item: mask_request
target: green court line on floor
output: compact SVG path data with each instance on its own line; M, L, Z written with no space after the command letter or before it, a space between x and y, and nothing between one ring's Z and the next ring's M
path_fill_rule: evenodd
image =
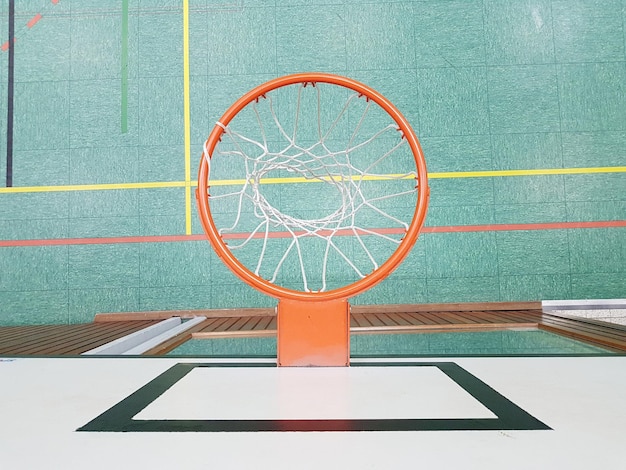
M67 192L74 191L115 190L134 189L146 189L180 187L186 188L189 199L186 203L186 217L190 217L191 211L191 188L197 186L197 182L190 180L190 175L183 181L147 182L72 185L38 186L29 186L5 188L0 187L0 194L7 193ZM626 166L620 167L561 168L552 169L508 170L495 170L460 172L435 172L427 174L429 179L499 177L539 176L550 175L581 175L605 173L626 173ZM262 184L320 183L320 180L307 179L302 177L292 178L267 178L260 180ZM222 186L235 185L242 186L245 182L244 178L228 180L212 180L209 186ZM387 174L389 175L371 176L363 178L367 180L387 180L402 177L398 174Z
M471 225L459 226L427 226L422 229L421 233L441 234L450 233L517 231L559 230L570 229L626 228L626 220L611 221L561 222L550 223L504 224ZM99 245L141 243L163 243L201 241L207 239L204 234L186 235L142 236L79 238L36 239L14 240L0 240L0 247L27 247L50 246L87 245ZM292 236L290 232L273 232L270 238L288 238ZM232 234L227 238L246 238L248 234ZM342 236L349 235L346 231ZM386 230L387 234L392 231Z
M183 0L183 49L184 101L184 130L185 152L185 229L186 235L191 235L192 231L191 176L191 142L190 109L190 75L189 52L189 0Z

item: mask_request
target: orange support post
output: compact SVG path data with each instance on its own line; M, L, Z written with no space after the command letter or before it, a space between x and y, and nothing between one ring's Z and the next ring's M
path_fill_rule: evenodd
M346 299L310 302L287 299L280 299L278 305L278 366L348 366L350 357L349 340L349 305Z

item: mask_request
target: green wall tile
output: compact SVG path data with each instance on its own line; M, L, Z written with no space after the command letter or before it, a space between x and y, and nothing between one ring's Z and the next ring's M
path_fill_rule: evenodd
M182 78L183 66L183 48L182 40L174 40L174 38L183 38L183 24L180 10L174 12L157 4L151 7L154 13L139 15L138 20L138 37L137 41L139 50L138 73L141 78L154 77L176 76ZM150 11L150 6L146 10Z
M70 72L70 46L71 42L70 31L71 20L68 15L60 14L53 14L42 16L41 20L31 28L24 27L26 23L38 13L45 13L43 9L24 12L21 6L16 6L15 32L16 44L14 61L15 67L15 81L20 82L51 81L67 80ZM8 35L3 35L1 40L3 44L8 39ZM3 55L9 55L3 51ZM3 15L3 19L8 17Z
M139 144L143 146L168 146L184 144L183 81L178 77L156 77L152 78L142 78L138 79L139 89L140 116L139 123Z
M141 217L148 216L172 216L176 215L184 217L185 209L185 188L159 188L157 189L143 189L139 190L139 212ZM196 208L192 206L192 210Z
M562 275L521 275L501 276L499 280L499 284L502 301L513 301L546 300L553 299L558 300L571 298L571 284L569 275L564 274Z
M213 1L209 7L206 0L196 0L189 3L190 10L189 23L189 64L191 77L195 77L202 76L204 79L208 73L208 34L206 26L208 24L210 15L211 17L217 12L213 10ZM219 8L219 4L214 6Z
M570 246L571 268L572 273L603 273L612 272L621 273L626 279L626 230L622 227L612 229L578 230L569 230L568 237Z
M343 7L328 5L324 8L313 9L309 6L281 8L276 8L276 52L277 70L282 74L306 71L345 70L347 59L346 53L345 12Z
M626 220L626 201L603 201L599 202L567 202L567 221L573 221L609 220Z
M100 184L123 183L134 183L138 181L138 164L139 160L137 147L82 147L70 149L70 184Z
M68 324L68 292L66 288L62 290L37 290L0 292L0 326L15 326L39 324Z
M0 220L0 239L5 240L21 240L28 239L32 240L43 239L66 238L69 232L69 223L67 219L37 219L29 218L25 219Z
M486 69L482 67L457 67L453 68L418 69L417 78L419 94L420 132L423 137L480 134L486 134L489 130L489 118L487 108L488 103Z
M140 266L139 248L138 244L128 244L124 245L95 245L69 246L69 283L70 289L126 288L139 286Z
M192 285L191 286L169 287L142 287L140 291L141 304L140 309L146 311L175 310L183 310L208 309L212 304L210 285Z
M541 176L535 176L509 177L495 178L493 181L495 201L498 204L556 202L561 202L565 200L565 189L564 176L560 175L543 175Z
M104 11L88 15L72 17L71 24L69 46L71 57L70 77L72 80L117 78L121 78L121 42L122 12L113 10L108 13Z
M564 202L528 202L530 203L508 204L497 204L494 208L494 215L496 223L501 224L543 223L552 222L560 222L566 219L568 205Z
M351 301L354 305L373 304L396 304L419 303L425 303L427 298L426 283L426 278L398 276L393 275L374 287L355 297Z
M0 220L27 219L67 219L69 215L69 193L59 192L53 193L18 193L0 194Z
M558 72L561 125L563 131L622 131L626 129L626 94L622 85L626 82L626 62L608 62L606 63L562 64L557 67Z
M179 215L177 216L144 216L140 217L139 222L140 226L138 235L145 236L180 235L186 232L184 213Z
M415 14L413 4L401 2L381 4L373 3L367 3L355 5L351 4L346 6L346 20L345 25L347 60L347 70L380 69L403 69L416 67L414 22ZM391 30L395 31L393 35L388 34ZM376 43L376 47L371 46Z
M495 234L497 242L499 274L504 276L513 275L547 274L568 274L570 267L570 256L567 231L522 231L500 232Z
M626 275L623 273L603 273L581 274L574 274L571 276L572 290L572 299L616 299L623 298L626 294Z
M70 184L70 161L68 149L59 149L57 150L35 150L13 151L13 186L49 186Z
M206 28L208 35L208 67L209 75L250 74L275 73L276 69L276 37L275 12L272 4L271 8L256 7L244 8L233 12L215 13L220 16L218 22L212 16L208 21Z
M210 246L201 240L200 242L175 243L156 243L142 244L140 256L141 270L141 287L200 285L207 287L211 279L212 256Z
M212 283L210 287L211 295L212 308L235 308L258 307L273 307L277 304L276 300L254 289L241 281L238 280L235 284L216 284Z
M455 206L433 206L429 207L428 213L426 221L426 226L430 226L434 227L441 226L473 225L492 224L496 222L494 214L494 205L489 205Z
M67 149L70 126L68 121L69 111L69 81L47 81L26 83L16 82L14 88L14 136L13 146L14 150L51 149Z
M133 312L139 310L139 288L99 288L95 289L69 289L69 323L89 323L93 322L95 315L101 313Z
M560 130L559 115L559 107L556 70L554 65L526 65L522 66L492 67L487 71L489 92L489 114L492 133L533 132L554 132Z
M193 150L199 147L200 151L192 150L191 161L193 169L195 170L197 160L202 151L203 146L210 133L212 127L215 123L209 123L208 118L209 107L208 104L208 82L206 76L190 77L190 141Z
M512 2L508 0L486 0L484 4L485 12L485 35L487 62L493 65L526 64L535 64L550 63L554 62L553 25L551 2L547 0L539 0L531 2Z
M70 84L70 115L69 119L70 133L70 146L74 148L89 147L112 147L136 145L138 129L137 122L137 91L138 81L128 81L128 101L127 105L128 121L128 132L122 133L121 121L122 117L122 107L121 84L119 79L74 80ZM143 112L144 108L138 111Z
M430 278L427 281L428 303L435 303L460 302L479 302L500 301L500 292L498 278L494 276L484 277L455 277L457 276L440 279Z
M140 181L145 182L178 181L185 181L185 151L183 145L160 146L147 145L138 147L138 176ZM193 173L194 180L195 178L195 173L201 152L192 152L191 156Z
M623 7L618 0L599 1L595 0L557 0L552 2L554 29L555 54L558 61L565 62L608 61L624 61L624 49L623 21L619 14Z
M493 168L493 163L492 148L489 135L471 135L467 136L427 137L420 138L421 143L429 173L442 172L473 171L483 171Z
M433 179L429 180L429 184L431 193L430 198L430 207L443 206L478 205L489 205L494 203L494 180L486 178L449 179Z
M596 132L584 132L576 133L564 132L562 135L563 157L563 162L565 167L584 167L623 166L625 161L624 156L624 148L626 148L626 132L621 131L615 132L609 132L600 131Z
M565 198L569 202L608 201L616 201L623 200L624 190L624 178L623 174L617 173L607 173L603 174L573 175L564 175Z
M21 291L26 301L29 291L68 289L68 248L63 246L43 246L41 247L6 247L0 248L0 291Z
M494 168L500 170L535 169L561 168L563 164L560 133L540 133L526 134L517 133L513 134L492 135Z
M423 2L416 2L414 6L416 65L419 67L468 66L485 64L485 48L483 6L481 1L456 1L447 3Z
M138 208L139 190L133 189L119 189L115 190L87 191L74 192L70 193L70 218L115 217L137 217L139 212Z
M498 257L495 234L487 232L475 232L471 233L449 233L425 236L426 243L427 271L428 279L439 278L470 277L489 277L498 275Z
M69 238L90 238L113 237L129 237L136 236L139 231L139 217L133 217L115 216L111 217L101 216L96 217L74 217L69 220Z

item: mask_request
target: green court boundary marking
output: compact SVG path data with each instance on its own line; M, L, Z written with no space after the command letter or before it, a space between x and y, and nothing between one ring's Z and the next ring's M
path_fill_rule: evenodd
M456 172L438 172L428 173L428 179L453 179L476 178L503 177L543 176L550 175L581 175L626 173L626 166L611 167L566 168L546 169L510 170L495 170ZM196 181L183 181L145 182L125 183L95 184L64 185L46 186L0 187L0 194L7 193L67 192L76 191L143 189L153 189L178 187L185 188L190 194L190 188L198 185ZM266 178L261 180L261 184L319 183L323 181L303 178ZM209 186L240 186L245 183L245 179L227 179L223 180L212 180ZM386 180L395 179L405 176L400 174L387 174L376 176L367 176L363 180ZM415 177L411 175L404 178L410 179Z

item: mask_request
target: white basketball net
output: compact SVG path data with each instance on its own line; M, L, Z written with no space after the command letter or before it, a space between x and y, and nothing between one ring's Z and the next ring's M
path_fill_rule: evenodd
M276 90L253 102L240 112L243 131L234 120L227 126L217 123L225 132L211 158L206 147L204 152L211 174L209 201L213 218L220 233L231 251L240 250L237 256L251 271L273 283L287 284L305 292L326 291L330 284L355 282L383 264L398 246L410 223L417 199L417 175L411 150L394 121L376 104L358 93L335 85L307 84L290 85L290 104L284 105L286 90ZM215 180L219 161L227 169L221 172L232 176L232 167L242 172L240 180ZM324 94L332 88L332 112L323 106ZM334 209L323 211L324 197L329 195ZM337 106L337 89L341 90L343 104ZM277 191L292 187L286 197ZM400 165L402 172L384 172L385 167L396 171ZM307 194L298 195L297 188L302 188Z

